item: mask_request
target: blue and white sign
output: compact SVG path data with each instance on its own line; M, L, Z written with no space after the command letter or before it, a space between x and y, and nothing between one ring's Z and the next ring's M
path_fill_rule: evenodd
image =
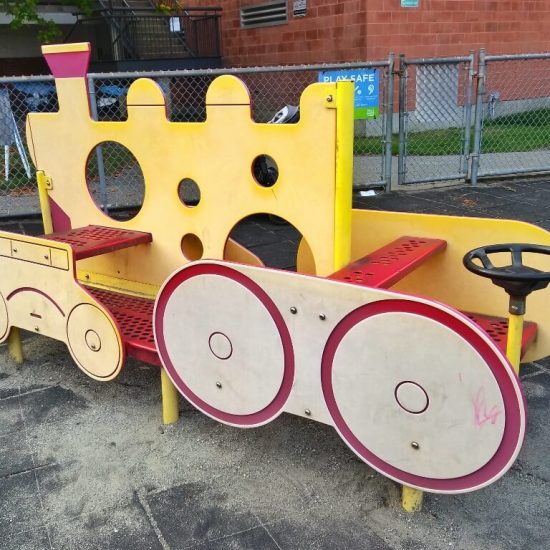
M319 82L335 82L343 80L351 80L355 82L355 119L377 118L379 114L379 73L377 69L352 69L350 70L320 71L319 75Z

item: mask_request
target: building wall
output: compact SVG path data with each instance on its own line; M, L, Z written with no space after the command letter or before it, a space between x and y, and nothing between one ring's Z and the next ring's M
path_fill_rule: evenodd
M48 74L49 71L41 53L41 47L38 37L38 29L36 25L30 25L17 29L12 29L9 25L13 18L5 13L0 12L0 76L14 76L34 74ZM78 11L75 6L65 5L41 5L39 0L38 12L44 17L53 21L58 24L62 37L66 34L77 19L73 14Z
M307 15L303 17L292 17L293 0L288 0L289 22L284 25L251 29L240 29L240 6L260 3L264 0L226 0L218 4L223 5L222 34L224 57L226 66L336 62L385 59L390 51L404 53L410 57L424 57L464 55L471 49L485 47L490 54L537 52L549 50L548 31L550 27L550 0L419 0L419 8L402 8L400 0L307 0ZM187 6L207 6L213 4L212 0L188 0Z
M7 26L0 26L0 59L23 58L37 57L41 56L40 44L37 39L37 33L36 28L30 27L22 28L15 30Z

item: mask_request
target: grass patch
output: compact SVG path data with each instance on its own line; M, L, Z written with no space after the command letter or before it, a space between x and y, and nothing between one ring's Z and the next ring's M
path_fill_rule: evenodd
M482 135L482 153L511 152L524 152L550 148L550 109L539 109L485 120ZM459 128L449 128L419 132L410 132L408 136L407 153L411 155L426 156L454 155L462 153L463 147L463 130ZM371 154L376 155L380 154L383 149L382 137L356 137L354 143L354 154L359 155ZM393 134L392 139L392 155L398 155L398 134ZM472 127L470 145L470 153L473 149L474 132Z

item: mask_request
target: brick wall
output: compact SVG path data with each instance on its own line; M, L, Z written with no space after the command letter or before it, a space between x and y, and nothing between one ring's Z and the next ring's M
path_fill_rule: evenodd
M240 28L239 9L241 5L259 3L263 0L225 0L218 4L223 6L222 23L222 35L225 64L231 66L332 62L385 59L390 51L413 57L426 57L460 55L467 54L469 50L485 47L490 54L537 52L549 50L550 0L420 0L420 8L400 8L400 0L309 0L307 17L293 18L292 13L293 0L289 0L289 22L285 25L244 30ZM187 6L206 6L216 4L211 0L188 0Z

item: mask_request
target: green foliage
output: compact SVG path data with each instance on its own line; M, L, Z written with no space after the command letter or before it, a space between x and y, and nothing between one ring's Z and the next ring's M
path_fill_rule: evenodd
M39 12L38 8L39 0L0 0L0 10L13 18L9 26L13 29L18 29L27 25L36 25L39 41L44 44L54 42L60 39L61 33L57 24L47 17L47 13ZM76 10L88 14L91 12L96 3L92 0L60 0L60 3L69 6L74 6Z

